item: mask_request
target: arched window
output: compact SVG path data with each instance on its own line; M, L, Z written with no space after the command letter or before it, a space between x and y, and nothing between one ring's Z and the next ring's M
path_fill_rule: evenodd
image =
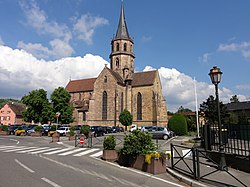
M107 76L104 76L104 83L107 83Z
M102 120L107 120L107 92L105 91L103 92L102 101Z
M116 51L119 51L119 43L116 43Z
M127 51L127 43L124 43L124 51Z
M137 120L142 120L142 96L140 92L138 92L137 97Z
M119 68L119 60L120 59L116 58L116 67Z

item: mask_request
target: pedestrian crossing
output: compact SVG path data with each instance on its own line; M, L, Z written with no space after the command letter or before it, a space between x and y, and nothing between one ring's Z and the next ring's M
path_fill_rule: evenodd
M102 155L103 150L96 148L84 148L66 147L68 148L62 147L46 147L20 146L14 146L0 145L0 152L8 153L27 154L34 154L32 155L39 154L49 155L68 156L79 157L83 156L87 156L96 158L100 158Z

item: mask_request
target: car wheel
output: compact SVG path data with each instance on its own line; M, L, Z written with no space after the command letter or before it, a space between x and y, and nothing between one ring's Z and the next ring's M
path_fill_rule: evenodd
M169 139L168 138L168 135L164 135L163 138L165 140Z

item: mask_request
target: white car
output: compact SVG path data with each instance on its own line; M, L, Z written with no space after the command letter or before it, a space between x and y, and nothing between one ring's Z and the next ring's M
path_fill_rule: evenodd
M136 124L132 124L129 130L131 132L135 130L137 130L137 125Z
M60 127L56 130L60 135L65 136L66 134L66 133L70 132L70 127Z

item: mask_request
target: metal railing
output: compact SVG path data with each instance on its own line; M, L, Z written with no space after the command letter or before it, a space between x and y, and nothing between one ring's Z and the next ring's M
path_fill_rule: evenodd
M223 182L216 181L213 177L208 177L211 175L221 171L219 168L219 163L213 159L211 155L215 153L214 151L207 151L194 147L190 147L179 145L177 145L171 144L171 168L198 181L209 181L209 182L218 184ZM245 184L227 170L223 170L223 172L225 172L231 177L237 181L239 185L240 184L245 187L247 187L247 185Z

